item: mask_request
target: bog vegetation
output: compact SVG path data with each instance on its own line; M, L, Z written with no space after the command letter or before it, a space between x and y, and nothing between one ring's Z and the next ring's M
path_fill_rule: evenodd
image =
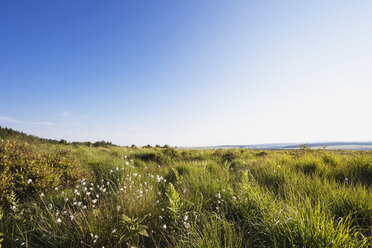
M113 146L106 142L95 146L91 144L41 141L36 138L28 139L24 134L16 138L3 135L0 144L0 244L4 247L372 247L372 152L363 151L334 151L305 149L277 151L264 151L241 149L217 150L184 150L158 146L145 148Z

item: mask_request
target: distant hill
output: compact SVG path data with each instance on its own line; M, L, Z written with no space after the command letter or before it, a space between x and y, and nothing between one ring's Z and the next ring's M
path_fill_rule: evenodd
M25 142L32 143L55 143L55 144L59 143L59 141L50 139L46 139L40 138L36 136L27 134L20 131L12 130L14 129L10 128L0 126L0 139L8 140L12 140Z
M319 149L323 148L331 150L372 150L372 141L365 142L322 142L306 143L305 145L313 149ZM266 144L244 145L229 145L213 146L213 148L238 148L259 149L277 150L282 149L298 149L305 144L301 143L270 143Z
M11 128L4 127L0 126L0 139L16 141L20 142L35 143L39 143L60 144L69 144L84 145L98 147L117 146L107 141L85 142L67 142L66 140L62 139L58 141L58 140L42 138L32 135L30 135L20 131L14 130Z

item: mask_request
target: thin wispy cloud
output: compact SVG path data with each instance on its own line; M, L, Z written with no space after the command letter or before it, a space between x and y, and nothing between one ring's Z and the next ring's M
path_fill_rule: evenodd
M10 117L4 116L0 116L0 121L8 123L20 124L23 125L33 125L52 126L79 126L82 124L77 123L65 122L61 123L57 123L46 121L20 121Z
M140 127L132 126L134 127L129 127L127 130L130 132L138 132L151 131L155 131L155 129L151 128L144 127Z
M62 117L66 117L71 115L71 112L69 111L63 111L61 114Z

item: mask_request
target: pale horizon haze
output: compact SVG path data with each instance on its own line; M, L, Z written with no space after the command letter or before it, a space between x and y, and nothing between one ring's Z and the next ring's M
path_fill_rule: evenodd
M185 1L88 1L6 0L0 2L0 125L41 137L74 141L110 141L119 145L158 145L187 146L234 145L289 142L346 141L372 141L372 1Z

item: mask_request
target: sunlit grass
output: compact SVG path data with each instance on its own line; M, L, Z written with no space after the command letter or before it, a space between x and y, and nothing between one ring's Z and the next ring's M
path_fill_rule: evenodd
M0 233L4 234L3 247L214 247L370 247L372 231L372 201L371 182L372 154L368 152L350 152L299 150L280 151L226 150L187 151L168 148L148 148L92 147L69 144L68 148L84 172L76 184L46 189L37 186L37 182L33 181L36 193L31 197L21 200L15 193L6 196L10 203L2 206L4 215L0 223ZM62 147L66 150L66 145L37 146L35 150L56 152Z

